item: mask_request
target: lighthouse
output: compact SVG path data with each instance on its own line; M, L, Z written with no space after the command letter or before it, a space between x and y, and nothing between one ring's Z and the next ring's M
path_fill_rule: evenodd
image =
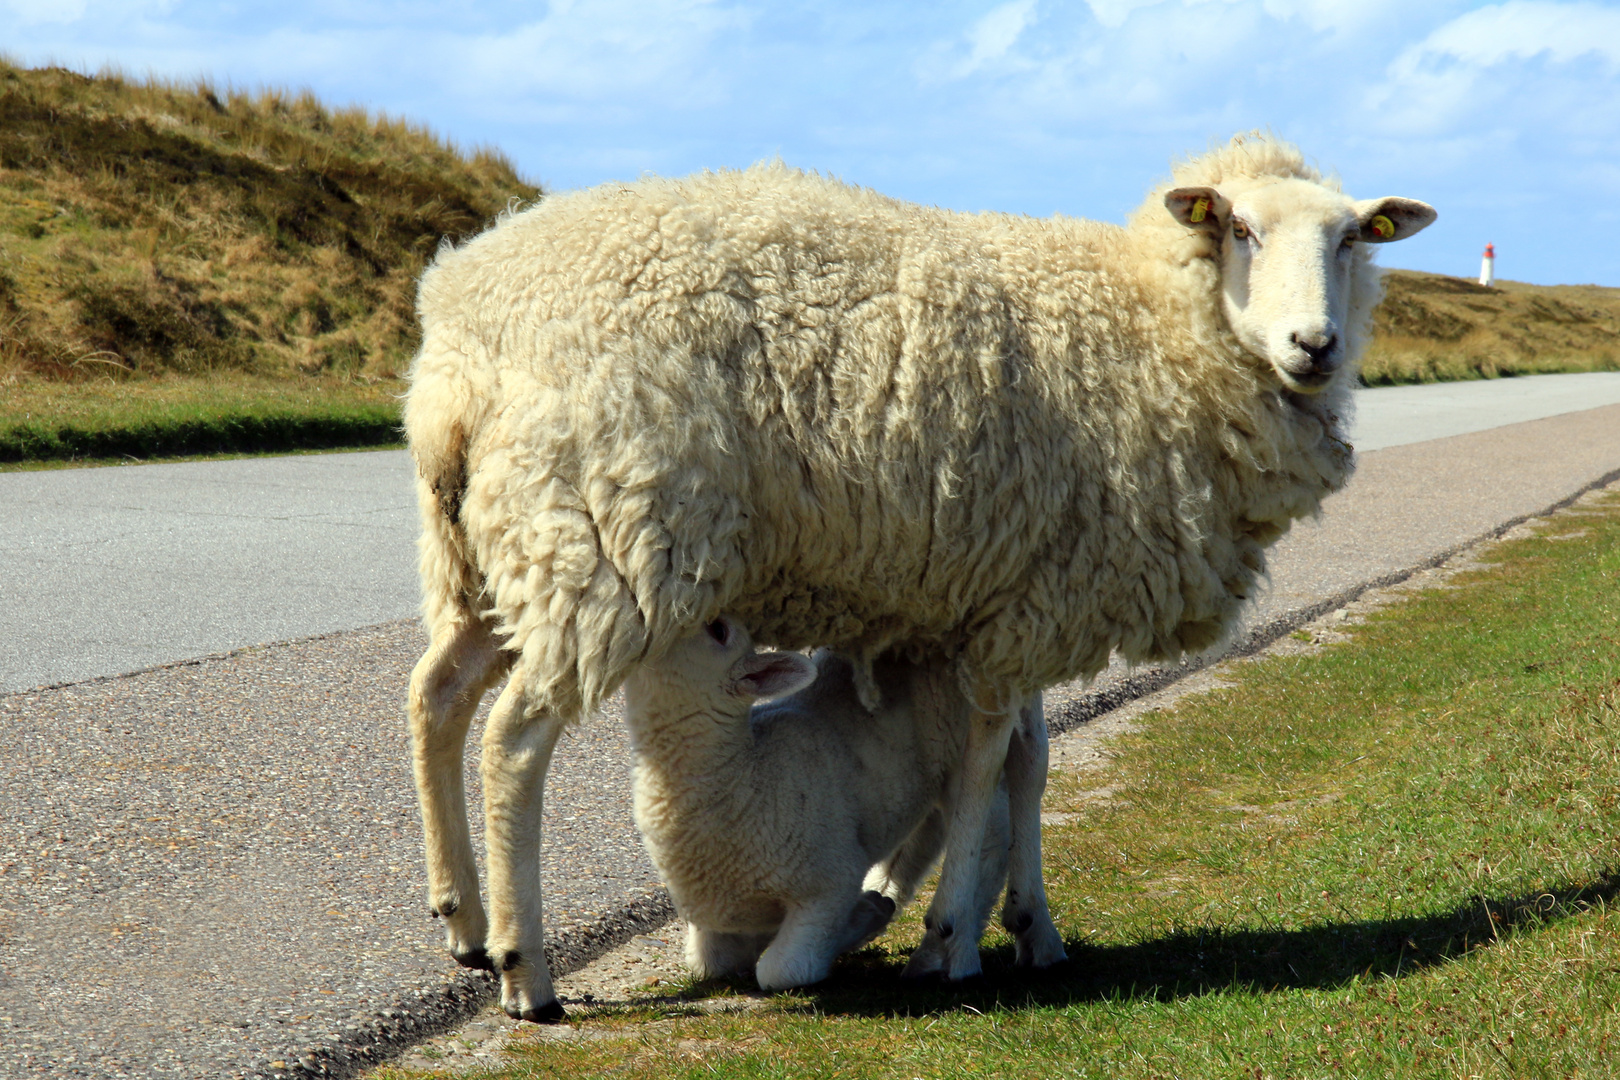
M1483 253L1479 282L1480 286L1489 287L1494 283L1494 244L1488 242Z

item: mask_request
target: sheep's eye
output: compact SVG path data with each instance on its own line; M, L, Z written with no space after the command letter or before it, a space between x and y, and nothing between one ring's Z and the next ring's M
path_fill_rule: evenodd
M707 625L706 631L715 642L723 646L727 644L728 634L727 627L723 621L717 620Z
M1240 219L1234 218L1232 222L1232 232L1234 237L1240 240L1247 239L1250 235L1250 228Z
M1351 249L1354 239L1351 235L1346 235L1342 240L1338 249L1340 254L1347 254Z

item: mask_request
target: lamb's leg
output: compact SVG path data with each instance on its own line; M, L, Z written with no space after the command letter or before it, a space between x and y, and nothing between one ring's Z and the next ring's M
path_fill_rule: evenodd
M1006 757L1010 735L1019 718L1017 708L996 710L977 703L970 715L966 748L955 780L941 881L925 918L926 933L902 975L913 978L940 973L950 980L961 980L981 973L975 925L978 911L981 852L990 810ZM978 700L989 703L1001 699L996 687L982 687Z
M769 992L812 984L825 979L836 956L873 938L886 926L895 909L892 901L877 892L861 893L854 905L843 902L801 904L789 909L777 934L759 958L755 968L756 979L762 990Z
M707 979L728 977L747 974L753 970L762 951L770 940L770 935L727 933L704 929L688 923L685 947L686 964L698 978Z
M447 944L454 958L465 967L490 968L485 948L486 916L480 900L476 864L469 834L463 776L463 750L467 728L481 698L509 665L483 621L471 620L443 628L413 671L408 702L413 768L423 823L430 911L445 921Z
M502 1009L511 1017L536 1022L554 1022L564 1018L563 1006L557 1001L544 954L539 862L544 783L552 752L564 726L563 721L545 712L531 713L525 700L525 668L520 664L492 709L483 737L482 777L485 796L485 822L491 921L488 949L494 969L500 972Z
M1011 840L1008 789L1004 774L997 786L992 799L980 848L974 926L976 939L982 936L1007 880Z
M902 906L912 901L918 888L937 863L945 843L946 823L945 810L936 806L887 861L876 864L865 877L864 888L878 892Z
M1037 696L1027 703L1010 740L1006 762L1011 832L1007 898L1001 916L1002 925L1014 936L1017 965L1046 968L1067 959L1062 939L1050 916L1042 873L1040 806L1047 780L1049 763L1048 736L1041 697Z

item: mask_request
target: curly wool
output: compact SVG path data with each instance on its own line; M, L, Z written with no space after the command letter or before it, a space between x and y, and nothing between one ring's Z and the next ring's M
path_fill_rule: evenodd
M1264 548L1347 480L1353 463L1339 426L1379 285L1365 253L1358 251L1342 378L1316 396L1293 395L1224 328L1215 241L1174 221L1158 188L1124 228L1085 220L957 213L914 205L776 164L674 180L654 179L551 197L439 257L420 285L423 346L413 368L405 422L419 471L425 611L431 627L488 616L515 652L530 707L573 719L598 707L637 663L723 610L778 647L829 646L867 658L893 647L956 658L972 683L1019 695L1101 670L1114 649L1133 662L1172 659L1218 642L1265 571ZM1176 184L1246 169L1313 178L1293 148L1251 135L1177 168Z

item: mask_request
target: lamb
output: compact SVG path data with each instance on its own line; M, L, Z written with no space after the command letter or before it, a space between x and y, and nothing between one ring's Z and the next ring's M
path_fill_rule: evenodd
M941 849L953 775L965 746L970 710L947 663L916 664L894 656L879 659L873 670L884 701L875 714L860 704L850 659L822 649L813 662L797 652L755 652L747 630L724 615L634 671L625 684L625 713L635 754L635 814L647 846L687 925L686 962L701 978L752 973L765 991L807 985L825 978L835 957L874 938L930 871ZM1000 785L980 849L975 935L981 934L1006 877L1009 854L1007 791ZM1045 725L1038 701L1021 717L1020 740L1045 749Z
M544 778L559 733L602 703L634 670L725 610L776 647L829 646L851 655L863 699L877 704L871 659L895 649L950 664L973 710L927 935L912 964L960 980L980 970L973 924L980 843L999 772L1022 708L1041 688L1096 674L1115 650L1129 662L1169 660L1218 643L1265 572L1265 548L1349 479L1354 459L1342 426L1380 285L1369 248L1417 233L1436 213L1410 198L1350 199L1280 140L1253 133L1179 165L1122 227L1077 219L958 213L907 204L781 165L601 187L549 198L438 257L419 285L422 346L413 364L404 421L418 473L424 613L433 641L412 674L409 711L431 902L459 962L500 970L505 1011L538 1022L562 1017L543 956L538 862ZM1013 805L1009 901L1022 955L1039 967L1063 954L1039 887L1039 806ZM491 922L481 901L461 782L461 747L478 700L505 675L481 739Z

